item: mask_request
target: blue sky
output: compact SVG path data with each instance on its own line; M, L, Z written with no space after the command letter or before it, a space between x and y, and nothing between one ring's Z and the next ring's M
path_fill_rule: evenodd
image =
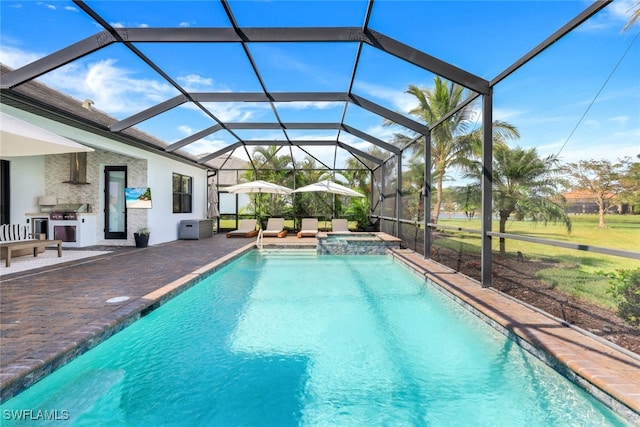
M622 33L632 1L618 0L495 87L494 118L516 125L522 138L512 144L524 147L536 147L541 155L558 154L566 162L582 159L609 159L640 154L640 24ZM590 4L584 1L376 1L368 27L491 81L497 75ZM111 45L39 78L42 82L80 100L92 99L96 108L120 120L177 95L177 91L123 46ZM72 2L0 0L0 61L14 69L103 30ZM269 91L347 91L358 47L351 43L257 43L248 46ZM260 86L240 45L171 44L147 43L136 46L180 83L193 92L260 91ZM364 21L366 2L357 1L229 1L239 26L341 26L360 27ZM89 5L115 27L227 27L231 25L219 1L87 1ZM410 83L426 88L432 86L434 75L371 47L364 46L352 92L404 115L416 102L404 92ZM136 126L170 144L216 123L189 103ZM282 122L321 121L338 122L344 111L344 103L304 103L276 105ZM268 104L252 103L206 104L220 120L234 122L272 122L277 121ZM344 122L385 141L402 128L384 127L379 117L351 104L346 110ZM236 141L233 136L220 131L186 148L193 154L209 153ZM291 131L291 139L335 139L336 131ZM236 131L242 139L284 139L281 131ZM315 146L307 150L329 164L335 149ZM341 140L365 151L371 145L343 132ZM347 154L339 152L337 162L340 167Z

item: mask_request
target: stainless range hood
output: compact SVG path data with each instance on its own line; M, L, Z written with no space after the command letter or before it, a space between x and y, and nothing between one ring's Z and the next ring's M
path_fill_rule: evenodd
M87 152L76 152L70 154L70 177L69 181L63 181L66 183L77 185L91 184L86 181L87 156Z
M51 212L62 212L71 213L69 212L78 213L85 213L89 211L89 204L81 203L69 203L67 204L58 204L54 206L51 210Z

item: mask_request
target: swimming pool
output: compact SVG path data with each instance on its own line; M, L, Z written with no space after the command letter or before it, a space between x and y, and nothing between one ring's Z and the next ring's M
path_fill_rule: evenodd
M76 425L208 425L466 425L625 425L621 420L588 395L504 337L387 256L316 256L314 252L264 252L252 251L1 406L2 411L52 411Z

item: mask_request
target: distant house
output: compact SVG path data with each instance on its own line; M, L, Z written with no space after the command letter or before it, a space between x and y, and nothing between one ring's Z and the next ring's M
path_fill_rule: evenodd
M599 208L596 202L597 199L595 193L585 190L575 190L568 193L562 194L566 201L565 209L565 213L572 214L591 214L599 212ZM610 213L626 213L627 208L626 204L621 206L610 204L605 210Z
M595 195L591 192L583 190L575 190L568 193L562 194L566 201L565 209L565 213L572 213L576 214L580 213L584 214L589 213L598 213L599 209L597 204Z

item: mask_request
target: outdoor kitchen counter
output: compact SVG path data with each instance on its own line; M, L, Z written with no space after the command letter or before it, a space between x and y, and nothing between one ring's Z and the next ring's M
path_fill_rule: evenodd
M49 213L51 212L40 212L38 213L25 213L24 216L28 218L45 218L49 219L50 218ZM98 214L95 212L82 212L81 213L77 213L75 214L79 217L86 216L95 216Z
M51 239L57 239L62 240L63 247L70 248L78 248L96 245L97 212L85 212L89 207L84 204L62 204L54 206L49 214L48 227L48 237Z

